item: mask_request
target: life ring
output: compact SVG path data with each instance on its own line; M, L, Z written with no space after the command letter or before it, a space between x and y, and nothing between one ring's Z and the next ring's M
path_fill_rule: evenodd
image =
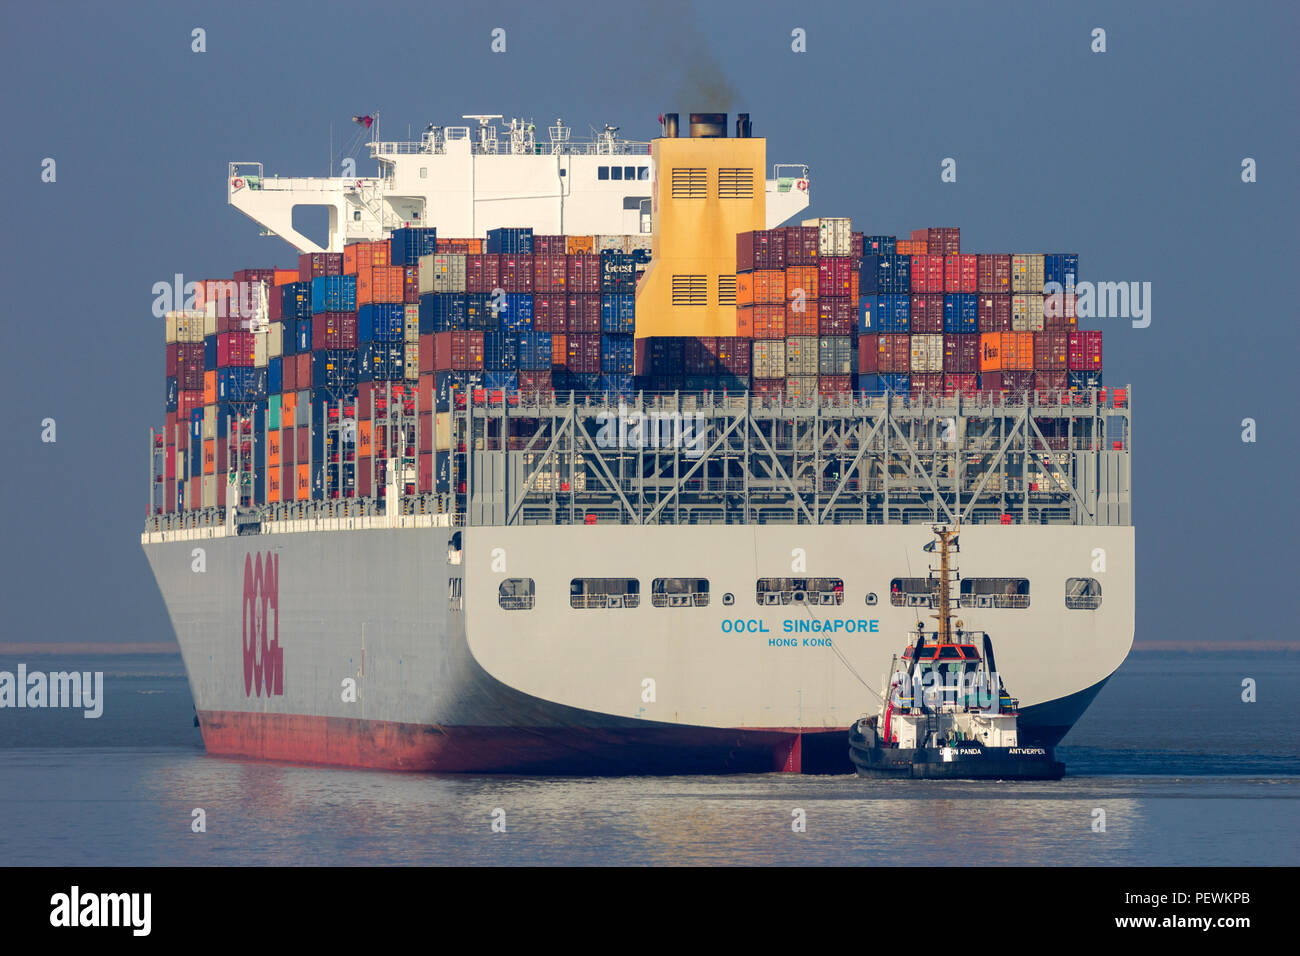
M797 188L801 191L807 191L809 186L808 181L804 179L799 179L796 184Z
M232 186L235 190L243 187L245 181L241 178L236 177L236 178L232 180Z

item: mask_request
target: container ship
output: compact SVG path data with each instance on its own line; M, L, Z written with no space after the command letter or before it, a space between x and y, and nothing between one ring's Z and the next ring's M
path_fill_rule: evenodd
M1077 253L964 252L957 227L917 228L906 238L855 230L847 217L795 221L810 201L809 167L769 162L748 115L663 115L655 139L629 142L613 126L579 139L560 121L540 135L532 123L481 114L425 130L418 142L369 141L375 177L267 178L260 163L229 164L228 203L299 250L296 268L263 267L192 283L166 321L166 419L149 434L149 501L142 543L178 638L207 752L235 757L413 771L552 773L853 772L844 743L900 640L937 606L925 549L933 523L959 525L969 553L953 598L998 634L999 673L1019 693L1021 744L1055 746L1127 655L1134 632L1134 544L1130 506L1131 388L1102 383L1100 332L1079 329L1072 297L1046 291L1077 281ZM324 205L330 226L323 246L294 231L293 209Z

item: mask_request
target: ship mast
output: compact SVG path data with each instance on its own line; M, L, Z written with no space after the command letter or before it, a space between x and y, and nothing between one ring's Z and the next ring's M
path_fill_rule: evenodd
M951 529L944 527L937 527L933 529L938 541L940 555L939 578L939 602L938 613L932 616L938 620L938 642L940 646L952 643L951 604L951 582L957 571L950 562L950 546L956 539L959 529L959 525ZM932 574L935 569L931 568Z

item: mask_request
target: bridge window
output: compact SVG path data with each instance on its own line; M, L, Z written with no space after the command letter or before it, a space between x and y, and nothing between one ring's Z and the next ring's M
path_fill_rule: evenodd
M707 579L684 578L657 578L652 581L652 605L656 607L702 607L709 605L709 583Z
M938 582L927 578L912 577L914 578L895 578L891 580L890 591L890 605L899 607L914 606L928 607L937 602Z
M578 609L607 608L634 608L639 606L639 583L638 579L618 578L576 578L571 580L570 602L572 607Z
M815 605L842 605L844 600L844 586L841 578L761 578L756 581L756 601L761 606L798 604Z
M499 587L499 594L498 599L500 607L507 610L532 610L535 602L535 587L534 580L530 578L511 578L503 581Z
M1102 594L1100 583L1096 579L1088 578L1071 577L1067 578L1065 592L1065 604L1068 609L1078 609L1095 610L1101 606Z
M427 178L427 174L428 170L427 167L420 167L419 174L420 178Z
M623 167L613 166L610 169L610 178L617 181L623 179Z
M637 167L637 179L640 181L648 181L650 178L650 171L648 166Z
M966 578L961 583L961 603L962 607L1028 608L1030 601L1029 580L1024 578Z
M598 180L609 180L609 166L599 166L597 172L598 176Z

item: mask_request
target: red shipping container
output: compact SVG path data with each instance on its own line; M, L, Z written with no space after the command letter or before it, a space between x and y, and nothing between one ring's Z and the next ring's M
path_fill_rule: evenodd
M850 237L850 258L854 260L854 268L860 268L862 259L864 255L864 234L859 232L851 232Z
M255 342L253 332L235 331L217 334L217 367L252 367L255 363Z
M1044 296L1044 328L1049 330L1070 331L1077 328L1077 297L1074 293L1068 295L1063 292Z
M978 313L977 320L977 327L979 332L1011 332L1011 296L1007 294L979 294L977 302Z
M435 338L434 334L421 334L418 341L418 370L421 376L436 371L435 357L436 351Z
M584 293L582 294L569 294L566 301L567 331L580 334L599 334L601 330L601 298L600 294Z
M770 399L783 399L786 392L786 379L781 378L777 379L751 379L751 392L756 397Z
M568 334L566 338L567 367L569 371L580 373L599 373L601 369L601 335Z
M568 330L567 319L567 309L568 297L561 294L534 295L534 306L533 329L540 332L563 333Z
M851 257L842 256L826 256L818 260L818 298L850 297L854 295L853 284L859 273L853 269Z
M849 375L838 375L836 376L821 376L818 380L818 394L824 398L847 397L851 391L853 378Z
M567 291L571 294L577 293L588 294L599 294L601 290L600 255L583 253L566 256L566 271Z
M944 257L939 255L912 256L910 280L912 292L931 293L941 294L943 290L944 276Z
M165 350L165 376L171 377L176 375L178 350L178 343L171 343L166 345Z
M356 312L326 312L313 315L311 320L312 350L331 349L355 349L358 345L358 320Z
M912 230L910 238L914 241L923 241L927 243L929 254L944 256L960 254L960 229L955 227L931 227L927 229Z
M937 372L929 372L927 373L912 373L910 377L911 397L917 397L923 394L937 396L943 393L945 373Z
M1009 254L979 254L977 258L977 293L1010 294L1011 258Z
M552 368L565 368L567 361L567 346L565 333L552 333ZM636 340L639 342L649 340Z
M944 372L956 374L972 374L979 372L979 334L955 334L949 333L944 335Z
M484 354L484 332L455 331L449 332L435 333L435 365L438 371L453 370L482 370Z
M297 391L299 387L297 379L297 363L294 356L284 356L281 361L282 375L282 392L290 392Z
M1033 361L1035 371L1063 371L1067 369L1068 332L1054 331L1033 332Z
M1094 371L1102 369L1102 333L1098 331L1076 331L1067 333L1067 359L1068 369L1072 371Z
M303 389L307 388L311 380L311 372L312 354L303 352L295 355L294 360L296 364L296 376L299 388Z
M271 287L267 295L268 303L268 320L273 322L282 320L283 316L283 297L282 292L279 288Z
M310 460L311 426L307 424L296 426L295 431L294 441L295 445L296 461L301 465L307 464Z
M531 255L504 255L499 255L501 288L508 293L530 293L534 292L533 283L534 275Z
M190 414L194 409L204 407L204 393L202 389L180 389L178 393L177 421L183 423L190 421Z
M746 308L738 308L738 313L749 312L752 316L751 322L753 338L762 339L783 339L786 335L786 317L787 307L776 305L759 305Z
M944 291L948 293L976 293L978 284L978 257L974 255L949 255L944 257Z
M533 235L533 251L535 255L565 255L567 248L567 235Z
M729 336L716 338L717 348L718 369L719 373L727 373L746 377L750 375L751 361L751 339L737 336Z
M848 336L852 334L857 314L857 302L849 298L832 298L818 300L818 325L817 334L823 336Z
M786 267L797 266L814 266L818 264L820 244L819 230L816 226L809 227L795 226L776 230L784 236L784 261Z
M925 293L919 294L913 293L910 298L910 331L914 334L936 334L943 332L944 320L944 294Z
M717 348L716 337L690 337L685 340L683 349L685 373L689 375L709 375L716 374L717 368Z
M785 238L779 230L758 230L737 234L737 272L748 272L756 270L780 270L786 268Z
M343 264L343 253L305 253L299 255L299 281L307 282L316 277L338 275L342 274Z
M536 254L532 255L533 265L533 290L535 294L546 293L559 293L567 291L567 254Z
M500 256L496 254L466 254L466 288L469 293L490 293L501 286Z
M552 390L553 386L552 371L548 370L519 370L518 375L519 390L523 393L532 393Z
M878 372L878 334L863 334L858 337L858 370L860 374L873 374Z
M978 377L976 373L949 373L945 372L943 376L943 394L950 397L958 394L967 395L972 395L977 391Z
M911 364L911 351L910 334L878 334L877 363L877 371L881 373L900 372L909 372Z
M408 265L403 267L403 300L404 304L417 304L419 300L419 265Z
M1063 370L1035 371L1034 389L1039 392L1051 391L1064 392L1068 390L1068 371Z

